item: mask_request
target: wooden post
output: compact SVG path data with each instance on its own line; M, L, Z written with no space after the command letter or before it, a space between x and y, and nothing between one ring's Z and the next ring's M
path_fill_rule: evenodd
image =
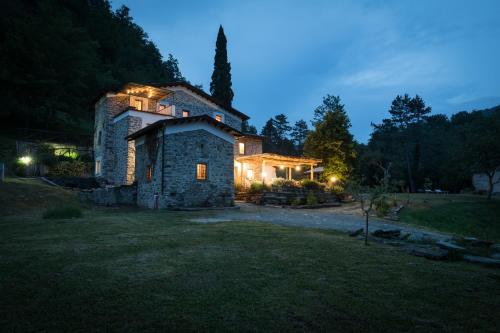
M288 169L289 172L288 177L289 180L292 180L292 167L289 166Z
M314 180L314 173L313 169L314 167L312 163L310 166L310 180Z
M261 173L262 183L265 184L265 179L264 175L265 171L265 160L262 160L262 166Z

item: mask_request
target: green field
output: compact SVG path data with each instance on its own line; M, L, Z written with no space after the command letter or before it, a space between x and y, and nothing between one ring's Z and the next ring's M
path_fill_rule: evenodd
M425 227L464 236L471 236L486 240L500 242L500 200L497 198L492 200L488 200L483 196L476 195L438 194L412 194L410 198L410 203L406 204L407 196L399 194L396 199L406 207L401 212L400 217L402 222Z
M422 332L437 331L497 331L500 326L500 271L461 262L436 262L408 255L393 247L375 244L366 247L359 241L332 231L285 227L253 222L198 224L189 222L190 218L208 213L186 213L110 208L83 208L83 217L76 219L42 219L46 207L75 206L74 193L52 188L35 181L11 181L0 185L0 205L4 213L0 218L0 331L204 331L416 331Z

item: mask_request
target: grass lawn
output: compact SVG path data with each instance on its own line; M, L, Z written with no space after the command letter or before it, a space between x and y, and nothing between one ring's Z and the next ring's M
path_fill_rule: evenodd
M189 218L207 213L185 213L112 208L84 209L84 217L77 219L42 219L45 206L54 204L53 199L61 206L74 199L72 194L29 181L0 184L0 209L10 208L0 218L0 331L222 331L450 331L497 331L500 326L500 271L461 262L435 262L405 254L392 247L376 244L365 247L361 242L332 231L285 227L253 222L198 224L189 222ZM23 200L40 197L40 203L33 202L33 207L12 199L13 189L22 185L27 192ZM51 200L42 197L50 192Z
M425 194L412 194L410 198L410 204L406 205L406 195L399 194L397 199L407 207L402 210L400 216L402 222L426 227L463 236L472 236L491 241L500 242L500 200L496 199L488 201L485 196L471 195L463 195L451 194L447 195Z

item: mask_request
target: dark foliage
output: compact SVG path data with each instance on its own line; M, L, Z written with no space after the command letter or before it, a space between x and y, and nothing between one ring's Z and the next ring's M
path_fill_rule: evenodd
M160 52L141 27L134 23L127 7L123 6L114 13L107 0L37 1L21 0L4 2L0 19L0 79L2 86L0 93L4 103L0 113L0 125L3 130L26 128L66 134L73 142L82 135L87 136L93 131L93 101L98 94L130 81L142 83L149 82L184 80L179 70L177 60L170 55L164 62Z

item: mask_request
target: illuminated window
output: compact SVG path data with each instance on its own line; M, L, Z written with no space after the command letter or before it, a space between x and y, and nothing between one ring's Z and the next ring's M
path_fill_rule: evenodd
M182 112L182 116L185 117L189 117L190 115L190 111L186 110L183 110Z
M245 153L245 144L243 143L239 143L239 153L240 155L244 155Z
M196 173L196 179L199 180L206 180L207 178L206 172L207 170L207 165L203 163L199 163L197 164Z
M96 160L95 163L95 174L98 175L101 173L101 162L100 160Z
M220 122L222 122L222 115L218 114L215 116L215 119Z
M146 168L146 180L147 182L151 182L153 174L153 170L152 166L148 165Z
M142 110L142 100L138 99L134 99L133 106L134 107L138 110Z

